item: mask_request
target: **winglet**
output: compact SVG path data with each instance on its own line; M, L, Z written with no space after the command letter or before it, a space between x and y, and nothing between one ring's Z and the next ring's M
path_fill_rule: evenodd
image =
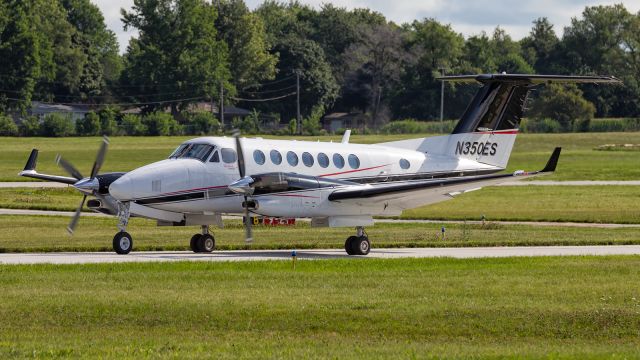
M561 151L561 147L556 147L553 152L546 165L540 172L544 173L545 172L554 172L557 166Z
M25 171L35 170L37 164L38 150L39 149L33 149L24 168L24 172Z

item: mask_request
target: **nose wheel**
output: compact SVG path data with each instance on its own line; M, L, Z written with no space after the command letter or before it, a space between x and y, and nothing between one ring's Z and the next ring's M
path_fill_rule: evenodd
M128 254L131 250L133 246L133 240L130 234L126 232L122 231L114 235L113 242L113 247L114 251L118 254Z

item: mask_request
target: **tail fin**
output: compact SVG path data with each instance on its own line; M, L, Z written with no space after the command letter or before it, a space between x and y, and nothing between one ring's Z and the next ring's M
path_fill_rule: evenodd
M480 88L450 135L385 143L381 145L410 149L437 155L471 160L488 165L500 168L506 168L514 144L529 92L538 84L557 82L592 83L621 83L615 77L593 76L530 75L518 74L489 74L487 75L467 75L442 77L438 80L456 82L478 82L482 84Z

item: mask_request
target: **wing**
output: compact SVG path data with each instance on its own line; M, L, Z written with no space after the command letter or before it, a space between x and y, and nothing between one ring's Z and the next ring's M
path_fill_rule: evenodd
M508 181L521 180L554 172L560 155L561 148L556 148L543 169L535 172L527 172L519 171L512 174L504 174L458 177L454 178L410 181L364 185L365 186L351 186L336 190L327 196L329 201L340 202L352 202L362 206L384 203L393 210L399 211L444 201L452 198L457 195L475 190L485 186L495 185Z

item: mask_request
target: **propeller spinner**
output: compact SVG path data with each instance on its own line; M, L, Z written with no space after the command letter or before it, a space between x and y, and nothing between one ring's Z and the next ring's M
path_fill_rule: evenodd
M86 178L68 161L63 158L59 155L55 158L58 165L74 178L78 180L78 181L71 185L83 194L83 198L76 210L72 219L67 228L67 231L71 234L73 234L79 220L80 215L85 202L88 195L96 195L99 189L99 182L96 177L105 160L107 150L109 143L108 137L104 136L92 168L90 177Z

